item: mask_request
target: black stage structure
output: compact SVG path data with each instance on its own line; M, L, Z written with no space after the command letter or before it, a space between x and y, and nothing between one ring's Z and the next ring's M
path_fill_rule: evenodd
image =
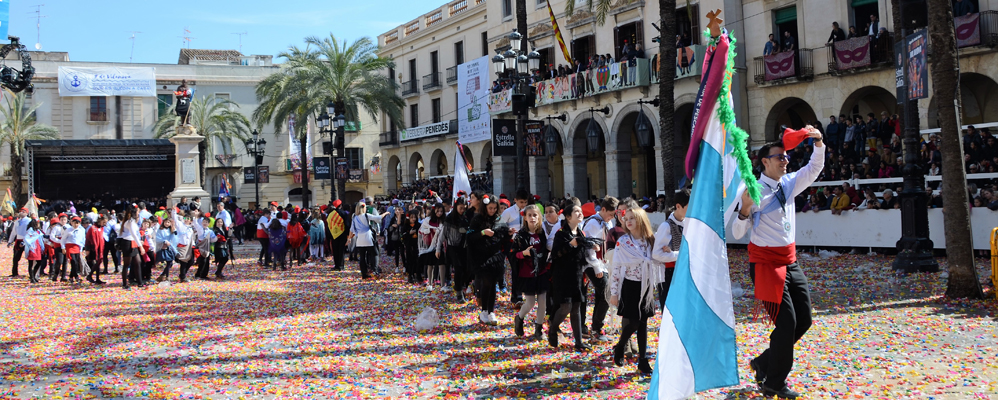
M61 199L70 200L98 197L108 193L117 198L144 198L165 197L175 188L175 145L166 139L141 139L137 140L34 140L25 142L28 191L43 199Z

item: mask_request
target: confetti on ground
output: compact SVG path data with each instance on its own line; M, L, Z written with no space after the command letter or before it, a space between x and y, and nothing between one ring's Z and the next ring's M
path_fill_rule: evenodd
M238 262L226 269L227 279L178 284L160 285L127 291L120 289L120 277L111 276L106 287L45 282L28 286L23 260L20 278L10 278L11 249L0 248L0 398L75 399L116 398L160 399L397 398L401 399L532 398L569 399L596 398L643 399L650 379L637 374L633 356L623 368L611 365L611 343L596 343L593 353L575 353L566 339L558 350L512 335L513 311L505 297L496 313L499 327L478 325L474 303L455 304L452 293L408 285L399 274L375 281L361 281L355 262L344 272L333 272L328 264L312 264L276 272L254 265L256 247L237 247ZM811 284L815 324L796 348L797 362L789 383L810 398L961 399L998 397L998 345L995 301L954 301L943 298L946 280L943 274L900 275L891 271L891 257L876 255L803 255L801 259ZM742 250L731 250L732 279L744 294L735 298L741 385L700 394L705 399L759 399L747 361L767 346L769 328L752 320L752 286L746 272L747 254ZM421 334L412 328L417 315L427 305L439 312L439 326ZM979 258L981 281L990 280L990 268ZM651 349L657 344L658 318L652 319ZM394 269L394 261L383 259L384 268Z

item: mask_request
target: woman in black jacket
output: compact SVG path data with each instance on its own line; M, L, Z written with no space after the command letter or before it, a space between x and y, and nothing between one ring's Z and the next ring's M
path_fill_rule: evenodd
M553 299L553 303L559 307L550 322L548 334L549 346L558 347L558 327L570 313L573 334L575 341L575 349L581 351L587 351L591 348L582 341L582 326L581 305L584 299L581 290L586 262L585 257L585 247L587 243L581 228L583 217L581 207L570 202L563 208L562 213L565 217L561 229L555 235L551 255L551 295Z
M548 260L547 240L541 220L539 209L536 205L530 204L524 210L523 223L520 230L516 233L510 248L515 260L512 270L512 276L526 299L514 319L514 331L517 336L524 336L524 321L536 303L537 307L534 326L535 330L532 340L542 340L542 329L543 321L546 315L547 295L550 285L550 271Z
M222 272L230 257L229 251L227 243L231 239L229 230L221 219L216 219L215 222L214 232L217 238L217 242L214 245L214 254L217 267L215 275L219 280L225 278Z
M417 207L408 211L406 219L402 221L399 227L402 243L405 253L404 261L405 268L408 278L408 283L413 284L422 282L422 269L419 264L418 259L418 232L420 225L418 220L419 212Z
M466 263L467 259L466 242L467 231L471 223L465 216L466 206L464 198L458 197L454 202L454 207L444 220L444 240L446 244L446 259L453 273L453 289L458 303L465 303L464 290L469 281Z
M480 321L488 325L498 325L494 313L496 298L496 286L498 281L503 278L505 255L502 249L502 243L510 238L510 230L504 225L498 224L498 202L490 195L483 195L481 200L485 212L476 214L470 225L468 241L468 250L470 254L471 264L475 269L475 283L477 288L481 312L479 316Z

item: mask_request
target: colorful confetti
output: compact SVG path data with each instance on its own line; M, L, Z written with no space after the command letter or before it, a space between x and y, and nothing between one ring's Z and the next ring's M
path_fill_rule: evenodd
M0 398L75 399L118 398L160 399L395 398L401 399L532 398L566 399L601 398L625 399L644 398L649 378L637 374L634 357L620 369L611 363L611 343L597 343L591 353L577 353L566 340L558 350L513 335L513 311L505 297L497 313L499 327L479 325L474 303L455 304L451 293L408 285L400 274L376 281L361 281L355 262L344 272L333 272L328 264L307 265L276 273L253 264L255 246L237 247L238 260L226 270L227 280L176 283L126 291L120 288L120 277L111 276L107 287L49 282L29 286L26 277L10 278L11 249L0 249ZM808 398L962 399L998 397L998 333L993 289L988 288L989 301L953 301L944 298L946 273L903 275L891 271L892 257L877 255L822 255L801 255L811 288L816 323L796 348L796 364L789 383ZM747 362L768 345L769 328L751 317L753 306L744 250L731 250L742 386L709 391L698 396L707 399L759 398ZM412 328L417 315L426 305L437 310L441 324L423 334ZM983 258L978 263L982 282L989 279L990 268ZM395 266L385 258L382 263L391 270ZM654 350L658 335L648 338ZM650 322L657 333L658 318Z

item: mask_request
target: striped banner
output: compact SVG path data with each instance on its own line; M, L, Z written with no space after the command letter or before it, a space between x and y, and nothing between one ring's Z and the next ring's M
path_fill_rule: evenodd
M563 53L564 57L568 63L570 65L574 68L575 64L567 47L564 41L554 14L549 0L547 0L547 6L555 34L556 39L558 42Z

